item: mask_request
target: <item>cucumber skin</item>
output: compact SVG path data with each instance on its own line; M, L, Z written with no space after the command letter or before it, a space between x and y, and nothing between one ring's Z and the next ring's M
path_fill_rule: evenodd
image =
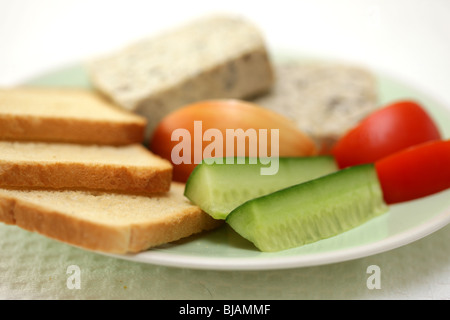
M268 195L251 200L238 207L229 214L226 221L236 232L254 244L261 252L274 252L297 247L331 237L354 228L387 211L388 207L384 201L377 175L373 164L366 164L344 169L328 175L277 191ZM274 214L279 216L274 218Z
M249 158L245 158L245 165L237 164L237 158L234 158L234 165L226 164L226 158L223 159L223 164L206 164L203 162L195 167L186 183L184 195L192 202L214 218L224 220L232 210L247 201L276 191L338 170L337 164L332 156L325 155L321 156L299 157L279 157L279 170L277 174L273 176L261 176L259 172L261 164L249 164ZM217 190L217 185L212 187L211 183L218 184L225 184L222 189L223 191L221 195L229 199L218 199L220 196L214 195L214 191ZM215 180L211 182L211 177L208 175L207 170L215 171L215 168L219 169L211 174L216 174ZM243 166L251 166L254 172L244 171ZM223 170L229 170L225 176L223 176ZM245 192L249 193L244 195Z

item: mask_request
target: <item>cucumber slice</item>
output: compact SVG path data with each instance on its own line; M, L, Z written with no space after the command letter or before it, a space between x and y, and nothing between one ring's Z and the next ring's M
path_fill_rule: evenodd
M265 161L255 158L232 158L233 164L231 164L230 158L223 159L222 164L216 163L209 164L204 161L195 168L187 181L185 189L185 196L215 219L225 219L232 210L248 200L268 194L281 189L336 171L337 166L333 157L329 156L315 156L311 157L279 157L278 172L273 175L261 175L261 169L268 166ZM256 162L254 165L250 160Z
M257 248L265 252L272 252L300 246L336 235L360 225L372 218L386 212L388 208L383 199L382 192L373 163L349 168L300 184L293 186L247 202L234 210L228 215L226 222L240 235L254 243Z

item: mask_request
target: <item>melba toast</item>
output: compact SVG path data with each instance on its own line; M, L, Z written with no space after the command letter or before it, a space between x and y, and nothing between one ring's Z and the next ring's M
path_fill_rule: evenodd
M178 240L196 233L218 227L221 223L202 211L199 207L192 204L183 196L184 184L173 183L169 192L144 196L85 191L15 190L0 189L0 221L20 227L72 245L86 249L117 254L139 252L155 246Z
M124 110L108 101L91 90L70 88L55 88L18 87L6 89L0 89L0 140L64 142L90 144L123 145L134 143L141 143L144 139L146 120L140 116Z
M0 141L0 187L17 188L83 189L104 190L141 194L157 192L164 192L169 190L172 176L172 165L168 161L157 156L140 144L121 146L82 145L63 143L22 142Z

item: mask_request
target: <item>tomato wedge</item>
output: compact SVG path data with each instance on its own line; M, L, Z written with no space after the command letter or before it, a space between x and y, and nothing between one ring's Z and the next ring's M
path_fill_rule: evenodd
M376 111L368 116L341 138L334 147L331 152L335 157L340 168L367 163L372 163L389 155L409 147L430 141L436 140L440 140L441 136L437 126L427 112L418 104L412 101L399 101L386 106Z
M412 200L430 195L444 190L450 187L450 139L443 141L435 141L422 144L412 147L391 155L376 162L375 165L386 203L391 204Z
M303 156L312 155L317 153L316 147L312 139L298 129L294 122L274 112L255 104L239 100L225 99L200 101L183 107L166 116L159 124L154 131L150 145L150 150L173 163L173 177L175 181L185 182L197 164L201 162L205 154L210 154L214 157L230 156L231 151L235 151L232 156L249 156L251 150L257 150L257 156L261 156L261 152L268 151L266 156L273 155L270 151L275 141L280 156ZM271 134L274 128L279 130L279 137L275 140ZM243 138L234 140L232 133L239 134ZM231 135L231 140L236 141L234 148L228 144ZM241 147L238 151L238 144L246 146L244 151ZM262 134L264 130L268 134L264 138ZM264 149L262 146L262 142L267 142ZM249 151L251 143L253 148ZM182 149L183 145L188 146Z

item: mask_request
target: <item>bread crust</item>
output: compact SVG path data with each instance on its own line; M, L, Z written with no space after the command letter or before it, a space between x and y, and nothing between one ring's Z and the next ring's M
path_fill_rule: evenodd
M97 224L84 220L80 220L75 217L67 216L56 211L50 210L44 207L41 207L18 200L13 200L15 204L10 210L14 216L15 225L23 229L40 234L53 239L70 244L92 250L108 252L123 253L127 251L129 240L129 229L125 227L113 227L106 224L102 225Z
M3 143L3 152L12 152L17 146L21 151L20 156L9 158L0 156L0 186L10 188L24 188L33 189L38 188L61 189L85 189L109 191L138 194L146 194L169 191L172 179L172 165L167 161L153 154L140 144L118 147L74 146L70 144L30 143ZM115 155L120 153L121 158L128 157L137 157L145 164L109 163L107 158L96 161L73 160L67 161L67 157L73 157L67 152L76 153L84 152L87 158L91 153L99 155L105 149L113 151ZM47 148L52 150L44 162L37 159L27 160L26 151L33 146L43 149ZM51 159L56 153L66 154L59 160ZM108 157L107 151L104 157ZM133 153L128 154L132 149Z
M76 163L53 163L48 165L44 163L19 163L0 161L0 185L4 187L17 188L41 188L64 189L85 189L111 191L120 191L125 193L144 194L159 192L166 192L170 189L170 185L172 177L172 169L168 167L160 169L152 168L137 170L126 166L106 165L92 165Z
M61 211L48 208L43 204L38 204L34 202L16 198L4 193L0 191L0 221L29 231L38 233L52 239L89 250L116 254L137 253L159 245L175 241L203 231L211 230L223 224L222 220L215 220L198 207L193 205L179 210L168 219L157 219L147 223L135 224L131 223L121 225L95 222L80 218L75 215L69 215Z
M0 140L31 141L58 142L65 142L85 144L124 145L135 143L142 143L144 139L147 120L143 117L120 108L98 94L92 90L76 88L53 88L18 87L9 89L0 89ZM1 111L3 105L7 110L21 106L21 112ZM91 115L97 112L107 115L106 118ZM55 115L54 109L59 110ZM70 115L64 113L69 110ZM92 114L86 114L87 110Z
M152 223L133 225L131 229L130 241L128 251L134 253L142 251L142 248L148 248L172 242L201 232L215 229L225 222L222 220L216 220L196 206L191 208L185 210L184 214L168 219L162 220L157 223Z
M140 143L144 141L145 128L146 122L124 123L116 123L105 121L96 121L76 119L50 118L38 118L30 116L4 115L0 114L0 140L21 141L36 141L59 142L65 142L83 144L99 144L120 146L135 143Z

